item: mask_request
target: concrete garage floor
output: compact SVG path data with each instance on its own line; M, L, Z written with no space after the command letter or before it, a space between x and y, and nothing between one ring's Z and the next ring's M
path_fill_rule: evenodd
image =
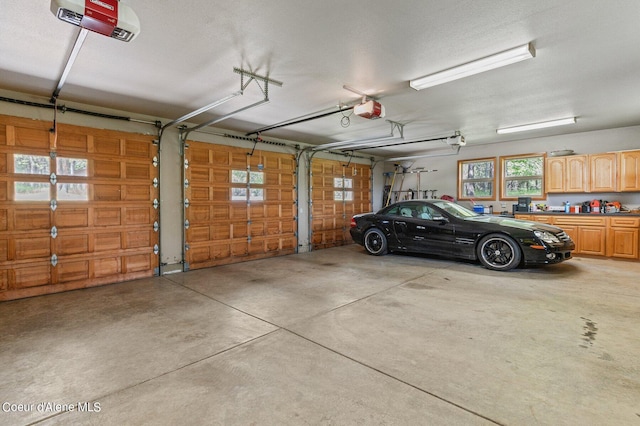
M399 255L372 257L355 245L196 271L0 304L0 424L92 424L349 425L356 424L417 425L524 424L564 425L640 425L640 263L578 257L561 265L502 273L489 271L473 263Z

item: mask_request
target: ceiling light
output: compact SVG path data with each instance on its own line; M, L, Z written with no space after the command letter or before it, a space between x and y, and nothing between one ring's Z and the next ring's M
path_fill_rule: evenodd
M530 43L474 61L439 72L412 80L409 83L412 88L419 90L445 83L511 64L535 57L535 50L532 44Z
M497 129L496 132L499 134L505 134L517 132L533 130L564 125L572 124L576 124L576 117L567 118L549 121L518 126Z

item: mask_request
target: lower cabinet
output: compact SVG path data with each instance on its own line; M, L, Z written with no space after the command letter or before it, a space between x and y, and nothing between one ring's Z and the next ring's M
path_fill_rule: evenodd
M580 254L631 259L640 259L640 217L569 215L529 214L521 215L517 214L515 218L547 223L561 228L572 238L576 245L575 254Z
M640 234L639 230L640 226L640 218L634 218L612 217L607 232L607 256L634 259L639 259L639 254Z

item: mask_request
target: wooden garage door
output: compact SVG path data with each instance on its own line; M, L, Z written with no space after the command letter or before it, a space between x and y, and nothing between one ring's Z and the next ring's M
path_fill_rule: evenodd
M348 165L337 161L321 159L312 159L312 231L311 240L313 249L328 248L353 243L349 231L351 217L355 214L371 211L371 170L369 165L358 164L352 163Z
M153 275L158 265L158 235L156 230L157 210L153 202L157 197L157 168L152 160L158 153L152 137L141 135L58 124L56 136L50 132L51 123L0 115L0 301L115 282Z
M194 269L272 256L294 253L296 248L294 186L295 159L293 155L261 151L255 151L249 156L249 150L221 145L189 141L185 149L185 270Z

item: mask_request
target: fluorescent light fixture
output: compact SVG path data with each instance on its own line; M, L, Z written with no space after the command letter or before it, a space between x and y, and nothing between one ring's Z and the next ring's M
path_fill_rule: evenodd
M483 72L504 66L535 57L535 50L531 42L524 45L508 50L474 61L439 72L411 80L409 83L412 88L419 90L445 83Z
M549 121L530 124L498 129L495 131L499 134L506 134L518 132L545 128L565 125L572 124L576 124L576 116L567 118Z

